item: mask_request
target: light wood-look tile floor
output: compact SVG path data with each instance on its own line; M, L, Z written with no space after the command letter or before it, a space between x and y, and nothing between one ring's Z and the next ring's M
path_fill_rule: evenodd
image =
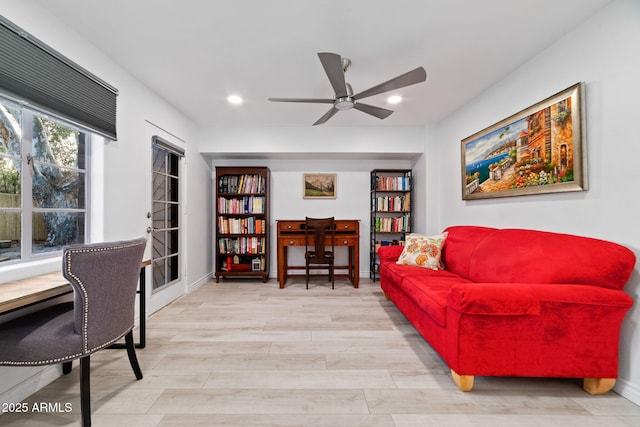
M93 426L243 426L401 427L418 426L458 427L475 426L538 426L627 427L640 425L640 407L612 392L602 396L590 396L583 391L579 382L571 380L515 378L476 378L474 389L467 393L459 391L450 378L449 369L379 289L379 284L364 280L356 290L347 282L338 281L334 290L318 277L307 291L301 279L290 280L285 289L279 289L276 281L234 281L210 282L151 316L148 323L147 347L137 352L145 378L136 382L124 350L105 350L92 356L92 402ZM70 403L72 412L7 414L0 416L1 426L80 426L78 370L75 366L72 373L57 380L29 398L27 403Z

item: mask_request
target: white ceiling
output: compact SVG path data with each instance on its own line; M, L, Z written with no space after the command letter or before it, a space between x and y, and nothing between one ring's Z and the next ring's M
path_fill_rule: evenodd
M68 24L95 46L199 125L208 127L310 126L330 108L324 104L288 104L267 102L268 97L296 97L333 98L333 92L316 52L334 52L351 59L353 64L346 77L357 93L419 66L427 70L427 82L396 91L406 99L399 106L389 107L383 95L367 98L366 103L396 110L388 119L380 120L355 110L341 112L322 126L414 126L439 121L491 86L612 0L214 0L33 0ZM239 94L246 100L242 106L230 106L225 99L229 94Z

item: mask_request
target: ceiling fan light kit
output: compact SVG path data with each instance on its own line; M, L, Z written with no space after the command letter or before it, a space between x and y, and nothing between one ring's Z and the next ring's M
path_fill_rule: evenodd
M354 107L354 101L349 97L343 97L341 98L337 98L334 104L334 107L339 110L343 111L344 110L348 110Z
M353 108L380 119L388 117L394 111L359 102L360 99L395 90L404 87L426 81L426 72L422 66L354 95L350 84L345 81L345 74L351 65L351 61L334 53L323 52L318 54L321 63L334 90L335 96L330 99L298 98L268 98L273 102L292 102L333 104L330 110L314 123L314 125L323 124L339 111L349 110Z

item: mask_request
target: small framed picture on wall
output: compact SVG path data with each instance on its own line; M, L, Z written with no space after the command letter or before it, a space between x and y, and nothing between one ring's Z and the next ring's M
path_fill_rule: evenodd
M337 174L317 173L303 173L303 199L335 199L336 197Z

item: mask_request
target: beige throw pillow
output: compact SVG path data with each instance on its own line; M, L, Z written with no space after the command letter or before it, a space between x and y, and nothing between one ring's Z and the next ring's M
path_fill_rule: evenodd
M410 265L437 270L444 268L441 262L441 257L442 247L447 236L447 232L440 234L431 236L427 236L415 233L410 234L406 238L405 246L396 264L406 265Z

